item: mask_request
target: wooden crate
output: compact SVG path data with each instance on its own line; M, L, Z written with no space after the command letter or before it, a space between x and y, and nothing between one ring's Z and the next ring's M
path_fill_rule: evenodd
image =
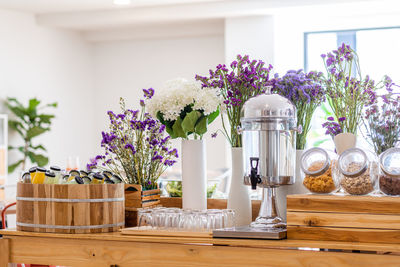
M287 195L287 222L288 230L287 235L289 239L320 240L336 241L357 242L392 243L400 243L400 197L354 196L316 195Z
M137 212L138 208L149 208L154 207L160 205L160 189L147 190L143 191L141 185L125 184L125 227L132 227L137 226Z
M84 185L48 184L28 184L18 183L17 188L17 230L35 232L66 233L92 233L111 232L118 231L124 224L124 184L118 184Z

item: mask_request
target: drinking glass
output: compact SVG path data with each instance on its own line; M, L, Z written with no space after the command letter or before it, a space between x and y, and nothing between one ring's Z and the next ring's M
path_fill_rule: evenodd
M139 209L138 212L138 225L139 227L144 226L151 226L152 222L152 210L146 209Z

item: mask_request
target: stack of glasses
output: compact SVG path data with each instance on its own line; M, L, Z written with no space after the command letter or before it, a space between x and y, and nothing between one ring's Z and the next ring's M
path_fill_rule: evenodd
M195 231L197 232L210 231L214 229L218 229L232 227L235 225L235 214L233 210L227 209L191 210L184 210L177 208L168 208L159 207L151 209L139 209L138 214L138 226L147 226L153 229L173 230L180 231Z

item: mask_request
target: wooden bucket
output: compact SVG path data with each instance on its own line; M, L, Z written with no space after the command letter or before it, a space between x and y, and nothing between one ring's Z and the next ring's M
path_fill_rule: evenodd
M33 232L66 233L93 233L112 232L117 231L124 226L124 184L77 185L51 184L30 184L18 183L17 188L17 230Z

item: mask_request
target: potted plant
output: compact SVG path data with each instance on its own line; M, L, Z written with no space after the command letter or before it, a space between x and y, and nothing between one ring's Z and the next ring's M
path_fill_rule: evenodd
M133 110L125 108L125 101L121 97L120 101L121 113L117 114L111 111L107 112L110 122L109 131L102 133L102 137L101 146L104 150L104 154L98 155L87 164L88 170L108 170L120 176L126 184L125 195L126 219L126 225L131 226L135 225L135 212L137 208L159 204L159 199L160 191L157 186L157 180L164 171L170 166L174 165L178 156L177 149L171 147L170 137L165 135L165 126L160 123L157 119L152 118L150 114L146 112L144 101L141 101L141 110ZM154 89L144 90L145 97L149 99L154 95Z
M8 121L9 127L17 132L23 140L23 145L17 146L9 146L8 150L17 150L22 153L22 158L16 162L8 166L8 172L12 174L16 168L21 167L22 171L26 166L26 162L29 158L32 164L36 164L41 167L47 165L49 161L48 157L38 152L39 151L46 152L46 148L41 144L34 144L33 139L49 131L52 120L55 116L53 114L41 113L42 110L48 107L56 108L58 103L53 103L44 105L40 105L41 101L35 98L29 99L28 105L25 106L15 98L7 98L6 105L11 112L15 115L15 119L11 119Z
M178 138L182 138L182 180L183 208L202 209L207 209L207 204L206 189L207 184L206 175L206 153L205 142L202 137L207 131L207 126L214 121L219 114L219 110L220 100L215 90L211 89L207 90L203 90L198 82L179 78L173 80L167 81L164 85L152 99L148 100L147 104L150 114L155 117L165 126L166 130L173 139Z
M236 60L231 63L229 67L221 64L217 66L215 70L209 70L209 76L204 76L196 75L196 79L202 82L203 88L212 89L217 89L223 100L222 108L227 116L230 127L225 123L224 114L221 115L223 127L223 133L231 145L232 149L232 169L231 184L228 199L228 208L235 210L238 219L237 225L248 225L251 221L251 204L248 189L243 183L243 168L242 164L243 160L241 135L237 130L240 125L240 117L241 110L245 102L250 98L265 93L265 86L272 85L272 80L270 80L270 73L273 67L270 65L266 67L264 62L255 60L250 60L248 55L244 56L238 55Z
M327 123L324 123L324 127L327 128L327 133L333 135L337 153L341 153L348 148L355 147L357 130L362 120L363 108L375 102L376 96L375 92L377 88L374 81L367 76L362 77L358 56L354 50L349 46L343 43L337 50L321 55L323 59L327 75L324 80L324 84L326 89L328 103L332 110L334 115Z

